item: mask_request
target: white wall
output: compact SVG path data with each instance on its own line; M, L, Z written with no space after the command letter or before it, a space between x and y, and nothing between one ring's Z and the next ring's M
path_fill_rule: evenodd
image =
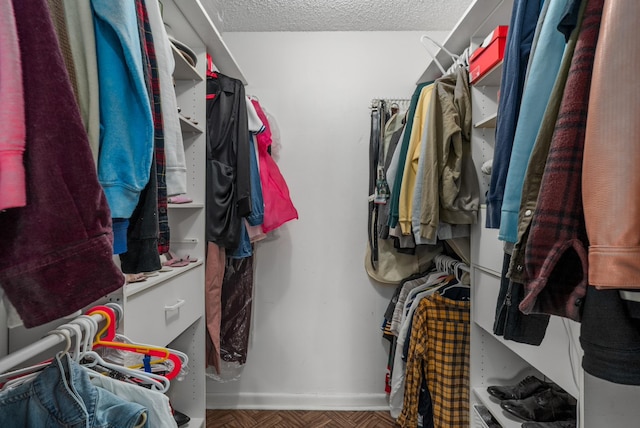
M290 33L226 33L224 38L249 81L246 93L258 96L262 104L277 120L283 138L279 164L301 218L284 226L277 239L261 243L256 254L257 269L251 345L247 362L239 381L227 383L207 382L207 407L212 408L297 408L368 409L385 407L384 380L388 346L381 336L380 325L394 286L377 284L368 278L363 266L366 241L370 101L374 98L410 98L417 79L430 60L420 41L421 32L352 32ZM443 40L447 32L429 32L435 39Z

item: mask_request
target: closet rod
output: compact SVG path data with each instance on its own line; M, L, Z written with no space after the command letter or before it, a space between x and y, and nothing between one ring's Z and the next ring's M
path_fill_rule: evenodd
M67 340L62 336L58 334L48 334L47 336L27 346L0 358L0 374L4 373L33 357ZM99 323L105 320L105 318L100 312L89 315ZM114 309L117 317L123 311L118 307ZM114 304L108 304L112 309ZM73 332L72 336L76 334Z

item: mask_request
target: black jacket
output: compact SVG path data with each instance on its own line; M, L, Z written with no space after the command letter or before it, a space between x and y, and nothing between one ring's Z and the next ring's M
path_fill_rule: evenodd
M206 203L206 239L229 250L235 249L239 245L241 219L251 213L250 182L250 144L244 86L241 81L218 73L216 77L207 77L207 126Z

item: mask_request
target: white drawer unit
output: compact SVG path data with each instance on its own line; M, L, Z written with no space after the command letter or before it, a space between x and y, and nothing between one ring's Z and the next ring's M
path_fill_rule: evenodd
M501 272L502 268L504 254L502 241L498 239L499 229L489 229L485 227L486 211L486 206L482 205L479 211L479 218L477 223L471 226L471 264L493 273L499 276Z
M177 276L174 280L161 283L138 292L128 297L125 306L125 313L137 315L133 317L125 317L124 326L124 334L136 341L166 345L172 341L198 319L204 312L203 298L204 294L203 285L204 287L203 269L198 269L194 268L186 271Z

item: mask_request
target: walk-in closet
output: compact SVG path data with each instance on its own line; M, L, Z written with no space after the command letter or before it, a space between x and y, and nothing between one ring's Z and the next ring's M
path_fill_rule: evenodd
M633 428L640 417L640 273L637 201L640 88L634 73L638 60L640 4L610 0L457 0L256 2L252 0L0 0L0 427L248 427Z

